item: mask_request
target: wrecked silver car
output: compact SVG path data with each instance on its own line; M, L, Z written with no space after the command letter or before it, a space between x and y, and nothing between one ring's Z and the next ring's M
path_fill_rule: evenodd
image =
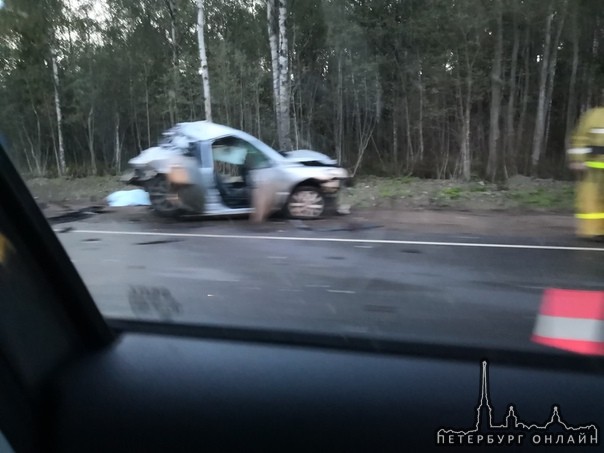
M331 211L337 211L338 194L344 185L350 184L349 173L334 160L323 154L310 150L300 150L280 153L251 135L229 127L205 121L178 124L164 133L164 140L157 146L148 149L129 161L131 169L121 178L124 183L143 187L149 194L152 207L157 215L173 217L188 213L215 216L251 213L251 175L271 187L273 212L282 211L291 218L304 219L318 218Z

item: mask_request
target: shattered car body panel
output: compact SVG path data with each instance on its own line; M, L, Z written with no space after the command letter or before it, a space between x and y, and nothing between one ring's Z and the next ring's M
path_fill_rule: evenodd
M252 210L250 203L253 179L271 187L272 198L271 203L272 211L283 210L293 218L316 218L324 214L329 205L337 207L337 196L344 182L349 180L348 172L327 155L312 150L300 150L281 153L249 134L229 127L204 121L188 123L180 123L164 133L164 138L159 145L148 149L129 161L131 169L121 178L125 183L142 186L149 192L153 208L158 214L171 216L186 213L210 215L250 214Z

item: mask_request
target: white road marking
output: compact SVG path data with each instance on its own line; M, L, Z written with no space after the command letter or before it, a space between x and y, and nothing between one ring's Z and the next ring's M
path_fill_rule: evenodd
M351 294L355 294L356 293L355 291L347 290L334 290L328 289L327 291L331 293Z
M353 247L358 248L370 249L374 247L373 246L367 245L356 245Z
M491 248L541 250L576 251L597 252L604 252L604 247L555 246L523 244L508 244L484 243L429 241L395 240L379 239L328 238L326 237L294 237L272 236L239 235L217 234L186 233L150 232L118 231L104 230L72 230L71 233L92 234L143 236L176 237L187 238L200 238L258 240L274 240L298 242L323 242L363 244L387 244L462 247Z

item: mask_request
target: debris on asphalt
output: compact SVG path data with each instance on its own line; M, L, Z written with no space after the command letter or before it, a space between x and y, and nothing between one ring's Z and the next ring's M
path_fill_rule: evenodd
M299 220L290 220L291 224L298 229L302 230L320 232L331 232L352 231L356 231L373 229L382 228L383 225L361 222L357 221L339 222L334 225L320 228L315 228Z
M107 212L104 206L88 206L88 207L77 209L71 209L66 212L54 215L47 216L47 220L52 224L64 223L74 221L81 220L89 217L95 214ZM64 207L65 209L69 209L68 207Z
M182 242L182 239L166 239L164 240L156 240L152 241L142 242L135 243L135 245L148 245L165 244L169 243Z
M139 206L147 206L151 205L149 194L145 191L140 189L129 190L117 191L112 193L105 198L109 206L116 207Z
M329 228L316 229L315 231L324 232L330 232L351 231L349 232L356 231L367 230L381 228L383 227L383 225L373 224L368 224L357 222L348 222L346 224Z
M338 215L349 215L351 212L351 206L349 205L342 205L338 207L337 212Z
M298 229L307 230L312 230L312 227L309 226L300 220L296 219L292 219L291 218L290 223Z
M63 228L57 231L59 233L66 233L73 230L74 228L72 226L68 226L68 227Z

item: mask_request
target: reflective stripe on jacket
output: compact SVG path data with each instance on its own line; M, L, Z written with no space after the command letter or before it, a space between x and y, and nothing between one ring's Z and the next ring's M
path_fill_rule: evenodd
M567 150L567 156L570 162L584 162L588 167L595 168L604 168L604 108L601 107L588 110L580 119L572 137L571 148Z

